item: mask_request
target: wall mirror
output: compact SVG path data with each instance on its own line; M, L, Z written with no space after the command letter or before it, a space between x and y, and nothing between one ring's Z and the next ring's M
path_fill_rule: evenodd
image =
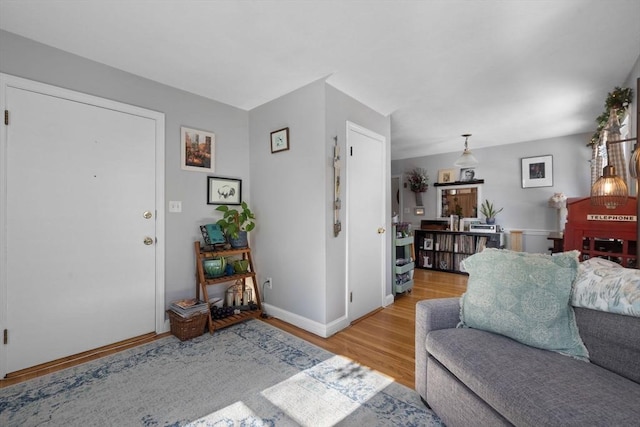
M448 219L450 215L457 215L462 218L473 219L478 219L479 209L482 200L481 189L483 184L465 184L457 185L453 185L441 186L437 187L437 217L444 219Z

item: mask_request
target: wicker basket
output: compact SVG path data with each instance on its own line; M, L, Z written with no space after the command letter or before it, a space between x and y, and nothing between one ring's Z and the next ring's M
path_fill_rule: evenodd
M182 341L188 340L199 336L203 334L208 317L206 313L197 314L189 318L184 318L170 310L167 310L170 320L170 325L171 333Z

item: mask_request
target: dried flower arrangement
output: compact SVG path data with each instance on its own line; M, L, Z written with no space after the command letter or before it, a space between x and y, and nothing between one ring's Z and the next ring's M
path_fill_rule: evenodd
M428 177L426 169L420 168L415 168L407 174L407 179L410 186L411 191L418 193L426 192L428 188Z

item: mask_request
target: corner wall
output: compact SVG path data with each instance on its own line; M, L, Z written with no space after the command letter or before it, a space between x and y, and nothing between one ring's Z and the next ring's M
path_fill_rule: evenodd
M273 289L264 289L263 298L271 310L278 309L293 317L286 320L315 333L322 334L321 330L326 321L325 307L326 269L326 228L325 192L326 182L325 135L325 102L324 81L320 80L252 110L249 115L252 187L252 208L257 215L256 229L252 234L252 245L257 263L258 282L262 284L268 276L273 278ZM270 151L270 132L289 127L290 149L275 153Z
M273 289L264 289L263 295L268 313L321 336L329 336L348 325L346 314L346 229L344 204L340 214L344 230L336 238L333 233L333 156L334 136L338 137L343 156L346 152L346 121L351 121L387 137L387 155L390 155L390 120L327 84L322 79L252 110L249 117L251 151L252 199L259 225L253 235L252 242L255 258L261 261L256 267L259 283L263 283L268 276L273 278ZM290 150L272 154L269 147L269 132L289 126L291 142ZM346 162L342 160L342 199L345 193ZM391 289L390 278L385 278L387 292ZM387 186L384 190L386 200L391 200ZM390 206L386 221L390 225ZM384 173L390 177L388 164Z

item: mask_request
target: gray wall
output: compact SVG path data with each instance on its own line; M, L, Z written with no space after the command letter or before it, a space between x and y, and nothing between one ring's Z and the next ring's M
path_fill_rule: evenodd
M267 277L273 277L273 289L265 289L264 295L266 302L288 312L304 317L320 324L325 324L325 245L326 238L324 196L325 179L324 148L324 81L318 81L250 111L251 171L252 176L253 206L258 218L258 229L252 235L252 245L257 261L256 269L260 284ZM290 150L272 154L270 150L270 132L289 126L290 140Z
M589 196L590 186L590 164L591 150L586 146L591 134L582 134L479 149L473 149L473 138L469 138L470 148L480 164L476 167L476 178L485 180L482 190L483 199L488 199L505 210L497 216L497 223L507 230L523 230L523 249L528 252L547 252L549 246L546 237L550 231L557 231L557 210L547 207L548 199L556 192L562 192L569 197ZM438 155L391 161L392 175L407 173L415 167L422 167L428 170L430 186L423 198L425 205L425 217L418 217L412 214L416 199L408 188L403 189L404 207L410 209L411 213L402 215L404 221L412 223L414 227L419 227L421 219L431 219L436 217L436 188L432 184L437 182L438 169L454 168L453 164L462 152L463 145L461 142L459 151ZM521 158L544 155L553 155L553 187L521 188Z
M256 266L261 284L266 277L273 277L274 289L264 289L264 296L268 307L281 318L320 335L329 335L344 322L346 314L346 249L345 230L336 238L333 234L333 137L337 135L343 154L345 150L346 121L350 120L390 139L390 119L377 113L320 80L250 111L252 200L260 225L252 237L252 246L260 265ZM291 146L289 151L272 154L268 145L270 132L285 127L290 129ZM340 216L345 227L345 208ZM345 187L343 182L342 193L343 201ZM343 167L342 178L347 175Z
M326 174L328 178L326 189L326 201L325 206L326 212L328 236L327 245L327 317L329 321L335 320L345 315L344 308L344 302L346 298L346 289L345 284L347 255L346 250L346 215L345 202L340 213L340 218L343 224L343 230L337 238L333 237L333 210L331 209L333 197L333 169L332 164L334 136L338 136L338 143L341 148L343 170L340 177L344 180L347 175L346 146L346 122L349 121L368 129L386 138L386 158L390 160L390 117L381 115L340 91L326 84L326 139L325 143L326 151ZM385 229L390 230L391 215L390 206L390 165L387 161L384 173L386 178L387 186L384 190L387 207ZM387 270L385 295L391 295L392 277L392 270ZM391 233L386 233L386 237L387 259L391 258ZM346 200L346 187L343 180L341 195L342 201Z
M202 97L166 86L35 42L7 32L0 31L0 72L17 76L165 113L166 158L165 173L165 201L177 200L182 201L182 213L168 213L167 207L157 207L164 210L165 218L166 257L165 272L166 283L165 298L168 302L181 298L194 297L195 287L193 242L201 238L198 225L213 221L218 216L213 207L206 204L206 174L180 170L180 125L213 132L216 136L216 175L243 179L243 199L248 200L251 188L249 178L249 162L248 112Z

